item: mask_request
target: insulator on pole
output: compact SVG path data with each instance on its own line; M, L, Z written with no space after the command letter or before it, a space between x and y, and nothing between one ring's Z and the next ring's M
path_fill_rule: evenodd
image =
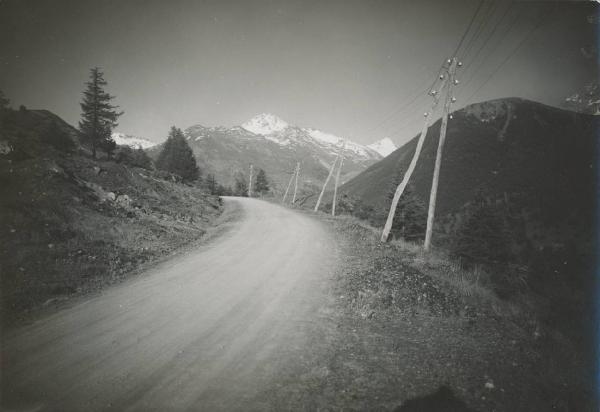
M439 78L441 80L445 79L444 78L444 75L440 75Z
M424 115L424 117L427 117L429 113L427 112L425 112Z
M453 103L457 101L458 100L454 97L452 97L451 99L451 103L452 101Z
M453 85L458 85L459 84L459 80L455 79L453 83L455 84Z
M450 59L448 59L447 62L449 64L451 64L452 60Z
M459 62L457 63L458 67L462 67L463 63L461 62Z
M453 119L453 115L451 113L449 116L450 119Z

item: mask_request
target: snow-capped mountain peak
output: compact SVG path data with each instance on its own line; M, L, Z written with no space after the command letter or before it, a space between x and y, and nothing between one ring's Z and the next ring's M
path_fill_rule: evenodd
M272 114L266 113L255 116L240 126L243 128L255 134L262 135L267 135L283 131L289 126L287 122L276 116Z
M397 147L392 140L386 137L382 139L367 146L369 148L375 151L384 157L386 157L397 149Z
M138 148L147 149L156 145L156 143L144 138L139 137L118 132L114 132L111 136L117 145L121 145L128 146L132 148Z

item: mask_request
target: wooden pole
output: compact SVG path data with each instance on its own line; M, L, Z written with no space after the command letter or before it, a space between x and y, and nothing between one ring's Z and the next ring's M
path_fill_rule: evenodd
M339 157L339 154L335 159L331 167L330 168L329 173L324 183L321 191L314 209L315 213L318 209L321 201L326 187L333 173L336 164Z
M295 181L294 193L293 195L292 204L295 204L296 200L298 185L298 180L300 169L300 162L297 162L296 172Z
M253 166L254 165L250 164L250 173L249 178L248 193L248 197L252 197L252 188L253 170Z
M345 145L345 141L341 151L340 158L340 162L336 176L334 188L334 191L332 205L332 216L335 216L336 203L337 199L337 191L341 172L343 164L344 159L343 152L344 154Z
M297 170L295 167L293 174L292 174L288 184L284 195L282 200L282 204L284 204L287 197L288 193Z
M418 142L410 164L401 182L396 189L388 214L381 238L381 242L387 242L389 235L391 231L396 210L400 199L410 179L418 161L425 140L427 135L429 125L429 121L433 113L439 102L439 93L435 95L430 111L425 114L425 118L422 130L419 136ZM444 88L447 80L447 76L445 76L440 86L439 91L440 93Z
M426 233L424 245L424 250L429 251L431 247L431 242L434 220L437 194L443 149L445 141L450 107L454 99L452 95L453 84L454 84L457 62L456 58L452 58L448 72L448 83L447 92L442 120L441 128L435 163L429 204Z

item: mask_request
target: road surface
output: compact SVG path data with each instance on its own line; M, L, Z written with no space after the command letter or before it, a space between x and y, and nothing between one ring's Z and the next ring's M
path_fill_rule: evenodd
M185 255L172 258L140 276L108 289L100 295L86 300L2 337L1 379L2 391L1 406L6 410L142 410L242 410L277 408L260 394L277 388L276 378L284 368L292 368L310 350L302 325L311 321L327 299L327 286L337 260L334 242L318 221L290 210L255 199L230 198L225 200L227 208L241 208L241 217L231 230L207 245Z

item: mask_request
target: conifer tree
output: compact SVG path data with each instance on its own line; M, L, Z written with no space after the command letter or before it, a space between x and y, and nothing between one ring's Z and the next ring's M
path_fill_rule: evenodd
M90 74L90 79L86 84L86 88L83 93L83 99L81 103L82 115L79 123L79 127L84 139L91 144L93 157L96 158L96 150L100 148L106 151L110 157L116 146L113 141L111 135L113 128L117 126L117 119L124 113L117 111L118 107L111 104L113 97L103 89L107 84L103 72L97 67L91 69Z
M181 129L177 128L173 126L156 162L157 168L180 176L183 180L188 182L198 180L201 175L191 148L188 144Z
M256 176L255 185L255 191L258 193L262 194L267 193L270 189L268 180L265 171L261 168L258 172Z

